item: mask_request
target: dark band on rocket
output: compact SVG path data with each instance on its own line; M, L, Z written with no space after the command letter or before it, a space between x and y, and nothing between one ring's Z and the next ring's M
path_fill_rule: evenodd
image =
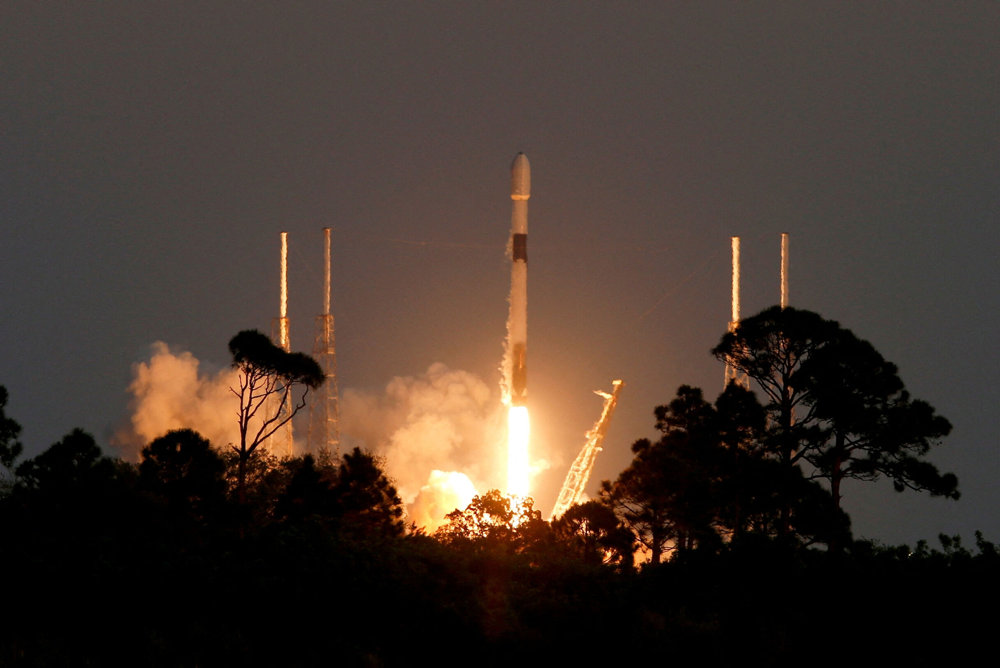
M515 261L521 260L526 262L527 260L526 248L527 244L527 234L519 233L514 233L512 241L512 259Z

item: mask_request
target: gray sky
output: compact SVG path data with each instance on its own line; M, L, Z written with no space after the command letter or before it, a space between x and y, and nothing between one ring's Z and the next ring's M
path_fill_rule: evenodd
M249 3L175 2L10 2L0 8L0 273L3 282L0 373L29 453L36 453L79 425L105 442L127 417L132 364L148 359L154 340L191 352L209 369L227 365L227 340L242 328L268 329L278 310L278 233L290 232L292 347L309 351L321 297L321 227L332 228L340 388L377 393L395 376L420 376L435 361L470 372L495 388L506 319L509 162L518 150L530 156L533 177L529 216L529 381L536 436L552 466L537 479L539 506L548 508L601 403L590 393L620 376L628 383L589 488L625 467L633 440L654 435L652 410L687 382L715 398L724 372L710 354L729 317L729 236L743 237L743 314L748 316L778 300L779 233L791 233L791 303L840 321L896 363L909 390L951 420L955 430L931 460L959 476L963 498L956 503L854 484L844 490L856 533L892 543L979 530L1000 541L998 429L998 219L1000 208L1000 5L994 2L602 3Z

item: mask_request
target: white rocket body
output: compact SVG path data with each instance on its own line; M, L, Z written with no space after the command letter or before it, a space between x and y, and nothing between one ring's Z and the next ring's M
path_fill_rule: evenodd
M511 405L522 406L526 404L526 350L527 328L527 212L530 195L530 167L527 157L522 153L518 153L511 166L511 184L512 216L511 233L512 265L508 340L510 348L510 359Z

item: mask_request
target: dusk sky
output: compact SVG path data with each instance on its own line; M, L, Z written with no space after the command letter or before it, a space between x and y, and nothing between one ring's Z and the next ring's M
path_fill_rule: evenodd
M911 395L930 402L955 428L929 459L959 477L959 502L893 492L889 484L848 483L843 491L856 535L892 544L978 530L1000 542L1000 345L1000 271L1000 4L993 2L759 2L250 3L174 2L7 2L0 11L0 276L3 280L0 381L11 394L6 413L21 423L28 457L82 426L113 454L112 438L129 420L134 365L149 362L155 341L194 356L207 374L228 366L227 341L242 328L269 331L278 311L279 233L289 232L291 347L309 352L322 297L322 227L333 228L333 301L341 392L380 405L394 377L420 384L435 363L496 395L507 313L510 161L521 150L531 159L528 292L528 385L536 454L547 466L535 479L537 506L547 512L602 403L592 392L621 377L627 383L587 491L625 468L638 438L655 437L653 408L672 399L680 384L700 385L711 400L722 390L723 367L708 353L726 330L730 306L730 235L742 236L744 317L779 301L779 234L790 233L790 303L839 321L895 363Z

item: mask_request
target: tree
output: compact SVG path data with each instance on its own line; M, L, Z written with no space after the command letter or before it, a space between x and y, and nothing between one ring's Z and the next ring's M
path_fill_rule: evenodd
M561 516L551 522L554 536L559 543L587 563L612 565L624 570L632 567L635 542L632 533L620 521L611 509L597 500L591 500L584 503L573 505Z
M233 358L232 365L239 372L237 388L229 388L240 401L239 421L240 444L231 446L238 456L237 489L239 500L246 503L246 472L249 459L261 444L292 420L295 414L305 406L309 389L316 389L324 380L323 371L314 359L302 353L290 353L273 344L268 337L256 330L243 330L230 340L229 348ZM301 389L301 395L295 396L296 389Z
M814 409L815 418L823 423L828 440L804 451L803 455L830 484L834 500L839 506L842 480L848 478L873 481L881 476L891 479L896 490L911 489L958 499L957 478L952 474L942 474L931 464L920 459L951 430L951 425L926 402L911 399L898 375L896 366L884 359L869 342L859 339L847 330L841 330L832 344L819 351L803 364L801 375L810 391L810 402Z
M601 499L633 533L638 541L649 554L651 563L659 563L666 552L672 549L686 550L701 545L718 545L721 541L717 521L719 514L719 482L722 478L723 454L716 427L715 410L704 398L700 389L683 384L670 404L655 408L656 426L663 436L656 442L641 438L632 445L634 459L613 483L606 481L602 482Z
M82 491L101 486L115 476L115 467L112 461L104 456L91 435L78 428L34 458L25 461L16 468L17 488L34 492L43 492L56 498L69 500Z
M315 459L308 454L301 458L284 462L284 465L292 470L291 477L275 503L275 515L282 521L295 523L314 516L323 517L332 515L334 506L331 486L336 474L334 470L331 478L324 475L324 471L317 467Z
M796 464L802 455L802 444L816 437L805 428L813 423L808 415L802 415L802 406L808 403L809 389L801 382L801 368L803 363L832 341L839 329L837 322L825 320L813 312L775 306L741 322L735 330L726 334L712 352L720 360L731 365L755 381L764 394L771 426L769 431L770 447L787 467Z
M22 444L17 440L22 427L14 420L6 416L5 410L8 398L8 392L4 386L0 386L0 467L6 470L0 483L0 491L7 491L13 482L8 477L14 468L14 463L22 451Z
M478 551L516 553L525 552L547 537L549 525L541 518L541 512L534 509L532 497L511 497L495 489L474 497L466 509L453 511L446 516L449 522L438 528L434 535L441 541L453 545L470 545Z
M189 429L173 430L154 440L141 451L143 459L139 467L140 483L144 489L163 499L173 513L203 520L223 504L226 496L225 463L208 441L195 431Z
M829 495L814 481L805 478L797 464L786 468L766 446L765 411L752 392L731 383L712 405L704 399L700 389L682 385L671 403L655 408L656 426L662 436L656 443L642 438L633 445L634 459L615 481L602 483L601 498L633 532L641 545L647 550L653 563L658 563L666 553L679 554L696 549L716 551L727 542L735 546L750 537L787 539L788 545L827 541L850 530L848 518L830 508Z
M380 459L356 447L337 462L321 455L319 462L310 455L282 462L282 466L291 474L275 505L275 514L280 522L295 524L313 522L346 536L357 538L393 538L402 536L405 531L403 503L394 485L385 473Z
M950 430L950 424L925 402L910 397L898 375L896 366L886 361L871 344L860 339L839 324L808 311L775 306L741 322L735 331L725 334L712 353L753 379L766 396L769 424L765 444L786 468L808 461L811 477L828 480L834 509L839 511L843 479L875 480L883 476L892 480L896 490L911 489L957 499L957 478L951 473L943 474L923 458Z
M403 521L404 511L402 501L393 483L386 475L378 458L355 447L352 452L345 454L342 458L332 490L339 525L341 529L361 535L377 535L385 537L396 537L404 534L405 526Z

